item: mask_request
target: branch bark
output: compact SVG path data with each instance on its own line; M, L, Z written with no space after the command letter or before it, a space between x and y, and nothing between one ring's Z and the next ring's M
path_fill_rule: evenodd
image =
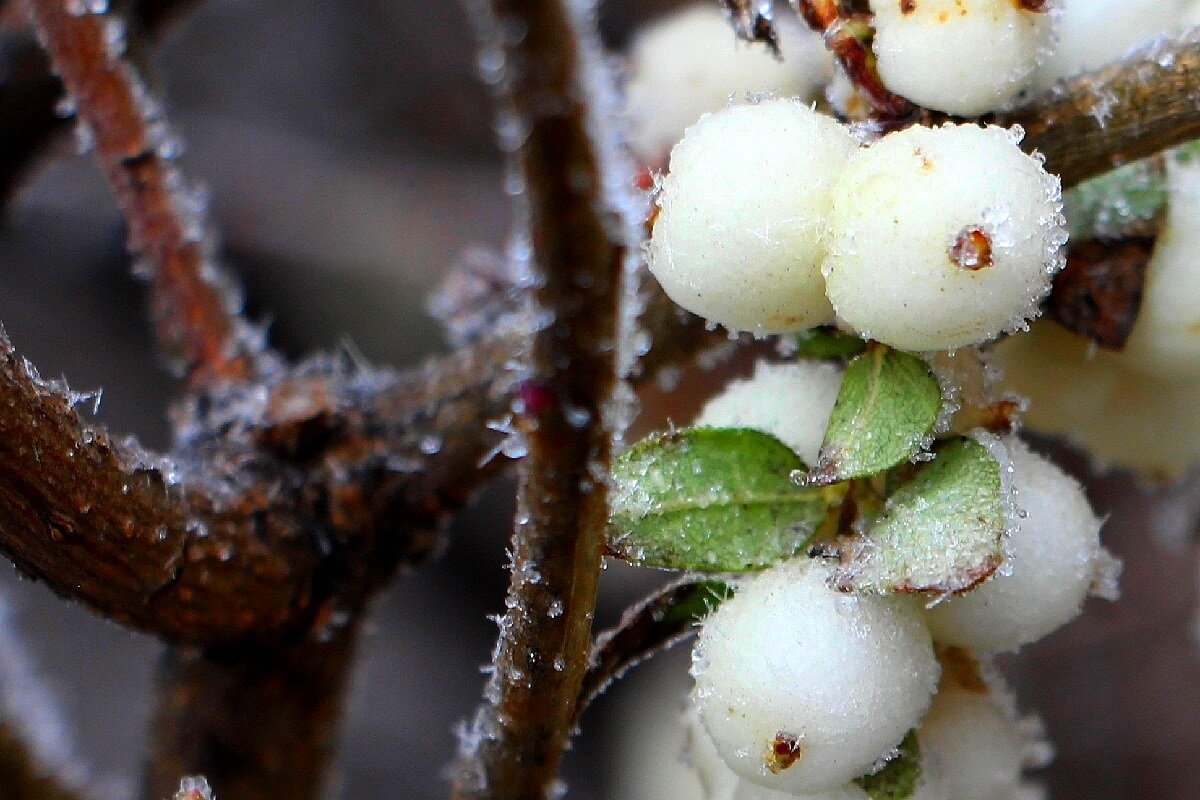
M531 299L535 317L548 320L535 328L514 407L518 428L529 453L519 464L518 509L513 541L512 577L486 698L463 745L463 761L452 792L456 798L546 798L568 739L590 647L607 509L606 476L612 447L609 417L617 383L617 356L626 244L616 232L624 226L616 209L609 206L588 104L597 102L589 91L591 30L581 30L582 12L559 0L496 0L475 9L483 48L500 48L509 67L501 85L503 104L530 130L516 155L527 184L527 221L532 253ZM522 30L519 40L504 32Z
M0 201L9 198L33 169L38 159L60 135L69 131L73 123L67 116L57 113L57 108L64 97L62 82L51 72L49 58L31 33L20 26L10 25L8 19L0 31L0 109L4 110L0 115ZM202 0L138 0L127 4L131 36L137 41L158 39L176 21L198 6ZM5 16L17 16L10 13L18 3L6 2L3 6Z
M167 652L159 671L160 703L151 727L149 762L141 796L143 800L159 800L170 797L184 775L204 775L220 800L317 800L322 794L326 769L332 758L348 673L356 651L357 625L340 628L332 620L322 634L293 647L281 649L240 648L199 653L176 648Z
M1200 28L1178 37L1157 42L1095 72L1071 79L1036 97L1013 112L997 117L998 124L1024 126L1026 133L1023 148L1044 154L1048 171L1060 175L1065 189L1119 166L1200 137L1200 105L1195 99L1200 93Z
M159 341L169 358L180 360L190 385L197 388L226 382L246 380L270 367L273 359L240 316L241 294L213 260L204 199L191 190L173 161L175 156L169 127L162 110L133 65L125 57L124 20L112 14L74 13L73 0L25 0L29 17L68 93L74 100L78 122L94 139L94 151L130 227L130 246L152 283L151 305Z

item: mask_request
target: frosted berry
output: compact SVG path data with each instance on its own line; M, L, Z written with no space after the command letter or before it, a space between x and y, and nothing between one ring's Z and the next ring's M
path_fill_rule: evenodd
M920 611L905 598L863 597L842 594L827 586L833 569L822 562L801 557L750 578L704 622L693 656L694 698L704 725L722 758L744 780L779 791L816 794L838 788L868 771L895 748L926 711L940 672Z
M1007 538L1005 563L997 573L975 589L935 605L926 615L936 641L983 652L1011 651L1039 639L1077 617L1099 569L1108 560L1098 540L1101 524L1078 483L1048 460L1036 454L1013 436L1004 441L1010 461L1015 505L1024 512Z
M943 350L976 344L1024 326L1035 315L1055 272L1062 267L1065 236L1059 181L1017 146L1015 135L1003 128L948 124L938 128L916 126L888 135L853 156L834 187L830 217L829 251L824 267L829 297L840 318L862 334L901 349L917 351Z
M759 361L751 378L733 382L705 405L695 424L700 426L723 427L748 427L773 435L796 451L807 465L816 464L826 428L841 385L843 370L837 365L813 361L775 365Z
M747 95L766 93L808 101L814 98L830 73L830 59L819 37L792 16L779 12L774 20L783 60L778 59L763 46L739 42L724 14L714 4L687 8L644 29L633 42L628 55L629 80L626 91L630 147L644 164L663 164L671 148L704 113L718 111L733 102L745 102Z
M648 266L668 295L683 308L732 330L774 333L802 330L832 318L820 270L823 247L824 216L828 211L832 184L858 143L843 126L799 102L773 99L755 105L737 106L703 117L671 152L670 172L663 182L660 206L648 248Z
M1035 68L1051 43L1052 29L1050 13L1013 0L870 0L876 31L873 43L880 76L889 89L922 106L962 116L973 116L998 109L1010 103L1028 84Z

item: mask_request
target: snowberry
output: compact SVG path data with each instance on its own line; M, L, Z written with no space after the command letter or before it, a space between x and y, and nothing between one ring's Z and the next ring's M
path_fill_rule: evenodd
M815 465L829 419L841 385L843 371L839 366L815 361L801 361L776 365L759 361L752 378L733 382L705 405L695 423L700 426L721 427L748 427L773 435L796 451L807 465Z
M1155 378L1134 365L1131 354L1104 351L1046 319L1033 325L1029 333L1015 335L999 343L994 350L995 361L1004 374L1002 389L1017 392L1030 400L1024 419L1030 429L1043 433L1062 435L1084 447L1101 465L1131 469L1148 478L1164 481L1178 478L1200 459L1200 415L1194 412L1195 397L1200 396L1200 378Z
M833 189L828 255L824 267L829 297L840 318L862 334L902 349L921 351L948 349L979 343L1005 331L1020 328L1034 315L1063 259L1062 246L1066 241L1059 179L1046 173L1038 161L1020 151L1013 134L1001 128L970 125L948 125L937 128L914 126L887 136L852 156Z
M833 569L820 561L800 557L749 579L704 622L693 655L694 701L719 753L734 771L750 782L780 791L816 793L832 790L867 772L897 746L927 708L940 671L920 612L905 598L864 597L842 594L827 586Z
M1187 8L1195 0L1068 0L1055 23L1056 43L1037 71L1034 82L1038 89L1048 89L1055 81L1095 69L1120 58L1140 44L1174 30L1186 23Z
M1096 347L1083 338L1068 331L1053 321L1046 319L1035 322L1027 333L1019 333L998 342L992 352L993 359L1003 376L1002 388L1016 393L1030 401L1022 419L1031 428L1039 432L1069 436L1089 421L1105 414L1118 381L1118 368L1111 360L1099 357Z
M889 89L922 106L962 116L972 116L995 110L1009 103L1024 89L1051 40L1051 16L1048 11L1032 10L1013 0L870 0L876 30L873 44L880 76Z
M648 266L666 292L681 307L732 330L770 333L801 330L832 318L819 267L822 254L823 219L829 207L830 186L858 143L842 125L801 103L789 100L770 100L755 105L737 106L703 117L672 151L669 173L663 183L659 209L648 248Z
M961 596L947 599L928 610L927 619L934 638L939 642L984 652L1011 651L1043 637L1076 617L1106 556L1099 543L1100 522L1078 483L1048 460L1032 452L1014 436L1004 441L1010 461L1015 505L1024 512L1007 538L1005 564L988 581Z
M937 771L951 798L977 800L1011 800L1020 783L1024 756L1024 741L1013 719L999 703L987 686L981 685L972 690L942 685L918 731L924 767Z
M635 39L628 54L630 79L626 90L630 146L645 164L660 165L686 128L707 112L716 111L733 102L745 101L747 94L766 93L812 100L830 72L830 58L820 38L794 17L778 14L774 23L780 39L781 60L772 55L766 47L738 42L726 17L713 5L689 7L648 27Z
M1124 350L1125 360L1130 367L1153 377L1170 380L1200 378L1200 260L1195 257L1200 248L1200 163L1193 159L1181 162L1179 158L1168 156L1167 161L1168 202L1166 216L1147 269L1144 294L1136 323Z

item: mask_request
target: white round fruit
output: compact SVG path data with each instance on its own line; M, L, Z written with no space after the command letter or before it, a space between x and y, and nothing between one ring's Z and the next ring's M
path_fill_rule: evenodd
M1148 41L1186 25L1187 8L1193 0L1067 0L1054 26L1056 43L1038 69L1034 79L1035 87L1046 90L1058 79L1071 77L1103 66L1119 59L1131 50Z
M1111 401L1118 379L1118 367L1109 359L1100 357L1097 348L1082 337L1068 331L1052 320L1044 319L1034 323L1028 332L1018 333L997 343L992 352L994 361L1002 373L1002 389L1016 393L1028 399L1029 403L1023 418L1027 425L1038 432L1071 436L1091 420L1103 417Z
M1008 105L1026 86L1051 41L1052 28L1050 12L1029 10L1014 0L871 0L875 29L873 44L881 79L890 90L922 106L962 116L979 115Z
M918 731L924 767L937 770L951 798L958 800L1011 800L1020 785L1025 744L1012 719L987 691L981 692L943 686L937 694Z
M799 794L778 791L766 788L748 781L740 781L731 800L869 800L867 793L853 783L840 788L816 794Z
M734 381L706 404L694 424L699 426L720 427L747 427L773 435L798 453L807 465L815 465L832 410L842 382L843 370L837 365L815 361L802 361L775 365L761 360L756 366L753 376L749 379Z
M823 268L829 297L841 320L864 335L901 349L917 351L943 350L976 344L1024 326L1035 315L1055 273L1062 267L1065 234L1059 181L1017 146L1015 135L1001 128L970 125L948 125L937 128L914 126L887 136L852 156L834 187L830 216L829 251Z
M726 16L714 4L687 8L648 27L633 41L628 56L630 77L626 92L630 147L645 165L659 166L687 128L707 112L718 111L733 102L744 102L748 94L766 93L812 101L829 76L832 61L820 38L793 16L779 13L773 21L780 40L781 61L764 46L738 41Z
M920 611L906 598L864 597L842 594L828 587L833 568L821 561L800 557L744 581L735 596L721 605L703 624L693 655L694 699L706 729L726 763L745 780L778 791L813 794L836 789L867 772L896 747L927 709L940 672Z
M1200 250L1200 163L1193 158L1184 161L1170 155L1167 159L1168 205L1166 215L1147 269L1143 298L1136 323L1123 352L1124 362L1135 370L1159 379L1179 380L1200 378L1200 260L1196 255Z
M1100 522L1078 483L1050 461L1032 452L1014 436L1004 441L1010 460L1015 505L1022 510L1017 527L1007 535L1005 564L984 583L961 596L946 599L926 612L930 630L939 642L983 652L1013 651L1044 636L1077 617L1105 555L1099 543Z
M669 296L683 308L737 332L777 333L801 330L832 319L832 311L825 297L820 265L824 250L822 236L833 182L858 144L843 125L794 100L772 100L753 105L737 106L703 117L672 151L669 175L665 178L648 250L648 266Z

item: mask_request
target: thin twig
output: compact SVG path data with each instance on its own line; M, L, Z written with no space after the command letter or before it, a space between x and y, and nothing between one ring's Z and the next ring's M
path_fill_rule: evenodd
M770 3L757 0L722 0L723 5L738 38L749 43L762 43L779 59L780 53L778 35L772 20Z
M1060 176L1065 189L1117 167L1200 137L1200 48L1200 28L1179 37L1158 41L1098 71L1066 81L997 119L1000 124L1023 126L1026 132L1023 148L1044 154L1048 170Z
M845 13L837 0L790 0L800 17L817 33L823 36L827 49L833 54L847 77L869 102L877 119L892 121L911 117L916 109L911 102L887 89L878 73L875 55L871 45L873 34L869 14Z
M688 639L694 634L697 625L730 591L723 583L711 579L685 578L665 587L626 611L617 626L598 635L590 659L590 665L581 690L576 715L577 722L589 705L614 681L622 677L626 671L647 659Z
M577 6L556 0L498 0L474 8L483 47L503 56L509 66L499 88L509 113L529 130L517 154L527 186L528 231L534 272L531 293L536 316L547 320L536 327L517 394L517 425L529 453L519 465L518 509L513 541L512 578L485 700L463 745L463 762L454 784L455 798L531 799L548 796L569 735L590 645L607 508L606 477L611 450L610 413L617 383L617 355L626 242L620 233L624 221L609 205L589 105L596 102L587 71L600 69L588 25Z
M130 247L152 284L152 308L160 344L170 358L180 360L190 385L197 387L245 380L263 371L270 361L261 340L240 317L241 301L238 291L218 267L209 251L213 245L205 220L205 197L189 188L174 162L176 148L163 111L130 61L125 58L125 22L114 14L76 13L77 0L25 0L28 14L75 106L80 126L94 139L94 151L130 227Z

